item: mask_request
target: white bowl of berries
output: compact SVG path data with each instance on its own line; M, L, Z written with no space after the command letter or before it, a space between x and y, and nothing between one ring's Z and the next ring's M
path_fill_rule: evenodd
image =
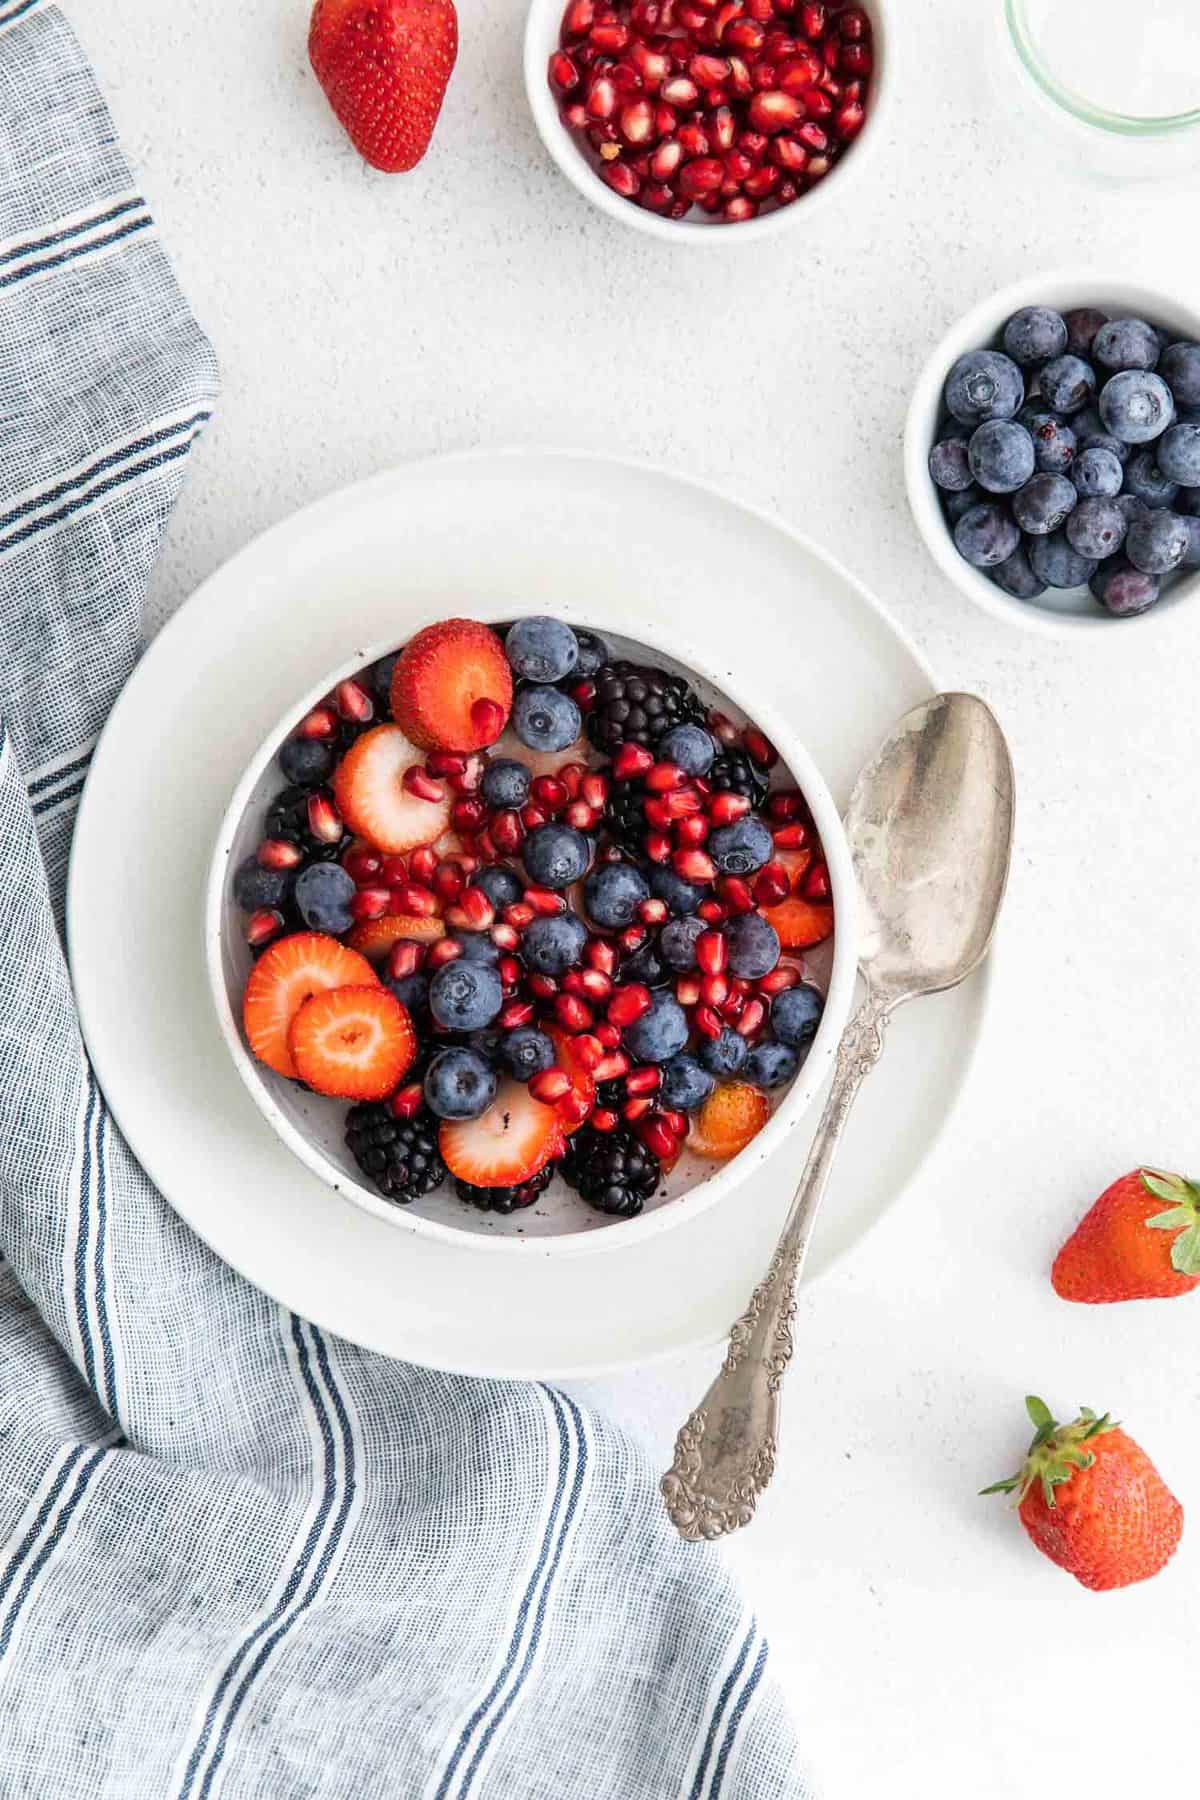
M558 618L440 619L396 646L358 653L294 707L260 746L231 800L216 843L206 898L206 958L216 1010L229 1051L260 1112L296 1156L339 1193L400 1227L493 1250L579 1253L663 1229L719 1199L787 1138L827 1071L850 1006L855 977L853 873L837 810L812 759L780 720L748 717L735 694L680 654L606 628L602 637L564 610Z
M843 191L847 169L861 168L869 144L880 137L882 104L889 93L887 6L880 0L640 0L532 0L526 26L524 64L529 101L539 133L556 164L583 195L617 220L672 242L711 243L769 236L807 216L820 198Z
M910 401L904 448L906 485L913 517L934 559L962 593L999 618L1051 635L1110 629L1119 618L1166 618L1200 586L1200 311L1163 292L1100 272L1027 277L980 304L950 329L926 363Z

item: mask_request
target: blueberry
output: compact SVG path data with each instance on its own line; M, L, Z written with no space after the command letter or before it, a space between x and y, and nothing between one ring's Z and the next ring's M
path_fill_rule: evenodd
M574 631L564 623L549 617L530 617L519 620L510 627L505 639L505 652L515 674L522 679L538 683L552 683L562 680L576 668L579 654L578 643Z
M520 955L530 972L556 977L580 963L589 936L585 926L575 913L566 912L555 915L536 917L522 933Z
M755 1086L767 1090L783 1086L793 1080L799 1068L799 1059L795 1050L781 1043L768 1041L760 1044L751 1051L746 1067L746 1078Z
M302 870L296 878L293 890L294 901L305 924L312 930L337 936L349 930L353 921L349 905L357 890L354 880L338 863L313 863Z
M452 1047L443 1050L434 1056L424 1077L424 1097L429 1108L437 1117L448 1120L474 1119L485 1112L495 1096L498 1084L497 1075L481 1055L471 1048Z
M1129 526L1126 542L1126 551L1129 561L1143 574L1162 575L1170 572L1182 563L1192 544L1186 520L1165 509L1140 513Z
M1160 359L1160 342L1156 330L1144 321L1134 318L1110 321L1097 332L1092 348L1092 358L1109 372L1154 370Z
M1124 514L1111 497L1095 496L1082 499L1066 521L1065 534L1073 549L1081 556L1099 562L1119 552L1126 535L1127 526Z
M666 964L675 971L686 974L697 967L695 946L698 939L708 929L707 922L693 915L670 920L663 928L659 937L659 953Z
M533 885L559 890L566 888L583 876L591 863L593 846L585 835L572 827L552 822L535 828L525 839L521 853L525 869Z
M1078 413L1094 399L1097 385L1096 375L1090 365L1078 357L1067 354L1054 359L1041 370L1039 379L1041 396L1052 411L1069 415Z
M1157 447L1157 461L1162 474L1181 485L1192 487L1200 485L1200 424L1176 424L1165 433Z
M1200 344L1182 341L1170 344L1163 352L1158 365L1158 371L1171 388L1177 405L1181 407L1200 407Z
M587 913L598 926L610 929L622 929L635 921L641 904L650 897L648 884L638 869L629 863L609 862L598 865L585 879L583 894Z
M280 748L277 757L278 765L289 783L304 786L315 786L326 782L335 765L336 751L333 745L322 740L294 737L286 740Z
M472 877L470 885L481 889L490 901L495 909L500 910L521 900L524 892L524 884L512 869L502 864L490 864L476 871Z
M623 982L638 983L652 989L666 985L669 980L668 972L659 952L659 946L653 938L649 940L623 960L620 967L620 977Z
M778 1040L794 1048L803 1048L811 1042L815 1035L824 1011L824 996L814 987L804 982L781 993L772 1001L770 1017L771 1029Z
M1012 555L989 571L990 577L1004 592L1017 599L1025 601L1034 600L1045 592L1045 584L1034 574L1024 547L1019 547Z
M1146 509L1146 503L1134 494L1124 492L1116 497L1115 502L1125 519L1127 528L1138 514Z
M1187 529L1189 536L1189 546L1180 566L1188 568L1200 567L1200 517L1186 516L1181 521Z
M1026 366L1062 355L1068 348L1068 327L1061 315L1047 307L1031 306L1020 310L1007 322L1003 334L1004 351L1019 364Z
M462 959L471 962L495 964L499 961L500 951L488 934L469 930L454 933L454 941L459 944Z
M660 1064L668 1061L682 1050L688 1039L689 1029L687 1017L673 994L659 992L653 996L650 1009L625 1029L624 1038L626 1048L638 1062Z
M427 1012L429 981L426 975L418 971L400 978L385 977L385 985L407 1010L414 1019L422 1019Z
M767 826L752 814L717 829L708 839L706 847L709 855L719 870L724 873L742 876L756 871L770 861L773 853L773 838Z
M1033 476L1013 497L1013 516L1021 530L1032 535L1046 535L1059 528L1075 506L1079 496L1076 488L1067 476L1044 473Z
M476 1031L490 1024L502 1009L503 997L499 974L491 966L460 957L438 968L430 981L429 1004L434 1019L445 1028L457 1031Z
M947 379L945 390L946 406L955 419L964 424L978 424L987 420L1012 418L1022 403L1024 396L1024 381L1019 367L1008 357L993 351L968 352L956 361Z
M1123 617L1135 616L1149 609L1159 599L1161 583L1158 577L1138 571L1123 556L1111 560L1100 567L1092 578L1090 585L1094 597L1114 616Z
M1099 410L1107 431L1126 443L1144 443L1159 437L1174 421L1174 402L1169 387L1155 374L1134 369L1115 374L1102 389L1099 400Z
M1077 446L1076 430L1054 414L1034 407L1018 420L1029 431L1034 443L1035 469L1040 472L1061 474L1068 470L1075 457Z
M1046 586L1067 590L1086 585L1097 565L1094 560L1078 555L1061 530L1048 536L1030 539L1028 551L1030 563L1035 574Z
M990 493L1011 493L1021 486L1033 475L1035 467L1035 450L1032 437L1022 426L1012 421L995 420L982 424L972 436L968 449L969 467L976 481Z
M1071 424L1077 439L1081 441L1086 437L1105 433L1098 406L1093 403L1072 417Z
M503 1068L518 1080L525 1081L553 1066L556 1060L556 1046L546 1033L531 1027L518 1027L501 1037L498 1055Z
M579 738L582 722L580 712L574 701L559 689L547 686L530 686L519 691L513 708L512 725L517 738L529 748L538 752L556 752L567 748Z
M1124 490L1152 509L1172 506L1179 492L1177 484L1162 473L1153 449L1138 451L1131 457L1124 471Z
M650 865L648 878L651 894L664 902L672 913L680 916L693 914L706 895L707 889L684 880L668 865Z
M972 478L965 437L946 437L933 446L929 458L929 473L936 486L945 492L961 492L970 485Z
M1071 472L1071 479L1078 493L1084 497L1113 497L1121 491L1124 475L1121 459L1110 450L1099 447L1092 447L1083 450L1077 458Z
M781 950L778 934L770 922L754 911L734 917L725 929L730 971L735 977L756 980L770 973L778 964Z
M1010 557L1020 544L1020 531L1016 524L1000 506L989 502L972 507L957 523L954 530L954 541L961 556L974 566L982 568L992 567Z
M748 1041L727 1025L716 1039L706 1038L701 1040L698 1053L703 1067L714 1076L730 1077L738 1074L746 1063L749 1053Z
M1100 329L1110 321L1108 315L1093 308L1077 308L1063 315L1068 334L1067 348L1068 352L1082 359L1090 356L1095 338Z
M489 762L483 773L480 790L483 799L491 808L519 809L528 801L532 777L528 766L514 759L502 757Z
M685 1053L672 1058L663 1066L659 1098L670 1110L691 1111L697 1109L714 1091L716 1084L714 1076L705 1069L695 1057Z
M972 508L986 502L988 497L982 488L973 482L970 487L958 494L942 494L943 507L947 518L952 527Z
M704 776L716 757L716 747L710 734L698 725L686 723L675 726L655 746L659 759L673 763L690 776Z
M232 889L234 898L238 906L249 913L263 908L276 909L282 906L292 888L294 877L291 871L264 870L253 855L241 864L234 875Z
M1093 450L1104 451L1113 456L1123 468L1131 456L1131 447L1101 430L1092 433L1080 434L1078 441L1078 452ZM1097 424L1102 423L1097 416Z
M1174 503L1175 509L1178 513L1187 516L1200 516L1200 487L1186 488L1180 491Z
M579 677L592 677L609 659L609 649L600 637L589 631L577 629L575 633L578 655L575 672Z

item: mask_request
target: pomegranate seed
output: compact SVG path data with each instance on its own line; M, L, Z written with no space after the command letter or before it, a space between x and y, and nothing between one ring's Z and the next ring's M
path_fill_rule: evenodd
M565 823L577 830L587 833L593 831L600 821L601 812L581 800L570 802L563 815Z
M832 165L830 157L825 156L811 157L807 173L809 186L825 176Z
M727 89L731 96L738 99L745 99L754 91L751 73L746 63L739 56L731 56L730 61L731 74Z
M424 946L411 940L401 940L393 944L388 954L387 963L388 974L392 979L401 980L416 972L424 959L425 951Z
M685 0L676 7L675 16L678 24L693 34L700 34L706 27L708 22L705 10L700 4L690 5Z
M509 1030L528 1025L535 1015L535 1008L531 1001L514 999L507 1002L500 1011L497 1022L502 1029Z
M620 1029L605 1019L595 1027L595 1035L607 1051L615 1051L620 1045L621 1038Z
M773 140L769 154L779 167L792 173L802 173L806 167L809 159L809 152L796 138L784 135Z
M520 820L527 831L531 831L548 822L549 815L544 809L532 802L528 802L520 811Z
M507 714L504 708L497 702L488 698L479 698L473 704L470 712L471 724L476 735L486 746L494 743L501 735L507 722Z
M700 982L698 978L690 976L680 976L675 983L675 996L681 1006L688 1007L696 1006L700 999Z
M755 878L752 891L755 904L769 908L786 898L790 891L790 879L787 871L782 864L772 860L761 868Z
M563 1069L556 1065L534 1075L528 1083L529 1092L536 1099L546 1104L553 1105L572 1090L571 1076Z
M701 1004L718 1010L726 1003L730 994L729 978L723 973L706 974L701 981Z
M674 763L665 762L654 764L647 772L645 778L646 787L650 792L661 795L686 786L688 778L684 770Z
M334 694L334 702L339 715L345 720L357 723L367 723L373 719L375 712L374 703L367 691L355 680L347 679L338 684Z
M409 873L403 857L395 854L389 854L382 857L379 869L379 877L381 884L390 887L401 885L409 879Z
M617 105L617 91L611 79L605 74L594 74L589 83L584 103L589 117L594 120L606 121L610 119Z
M483 890L472 886L464 891L458 904L450 907L446 914L447 923L457 929L478 932L489 930L494 921L495 915L493 905Z
M725 158L726 180L723 189L731 184L739 185L753 170L757 165L755 159L741 149L730 152Z
M363 845L352 845L342 857L342 865L356 883L362 885L381 873L382 859L378 853Z
M710 1004L700 1004L695 1007L692 1017L695 1028L703 1036L710 1039L718 1038L724 1028L720 1015Z
M656 93L670 74L671 64L669 56L643 42L635 41L629 49L629 62L638 74L646 91L650 93Z
M631 1070L626 1077L625 1084L627 1094L632 1097L641 1097L655 1093L661 1084L661 1072L656 1066L642 1065Z
M798 98L819 81L821 73L821 65L816 57L807 49L800 49L779 62L776 73L779 90Z
M597 23L589 33L589 40L603 55L617 55L629 45L631 35L628 26L617 19L611 22Z
M429 888L416 882L407 882L391 890L389 896L398 914L409 914L419 917L432 917L439 911L437 895Z
M827 26L827 17L828 9L823 0L810 0L800 7L800 21L805 35L810 39L818 39L824 36Z
M414 1082L398 1090L388 1102L390 1110L395 1117L403 1119L410 1118L420 1111L424 1104L423 1085L419 1082Z
M451 820L456 830L469 833L483 827L488 817L487 808L482 800L477 798L461 798L454 803L451 814Z
M441 862L434 873L433 882L434 891L445 901L451 902L459 899L466 884L466 879L461 869L451 863Z
M582 37L587 34L595 20L595 9L594 0L571 0L565 11L562 24L562 35L567 38Z
M665 818L669 822L700 813L704 806L704 801L696 786L690 785L674 791L663 796L660 802Z
M744 1002L735 1028L741 1037L752 1038L762 1027L766 1018L766 1008L762 1000L754 998Z
M862 43L850 43L843 46L838 63L839 70L854 77L866 77L871 73L873 66L873 54L870 46Z
M614 776L621 780L631 779L645 774L654 765L654 757L649 750L638 744L628 743L620 746L613 759L612 768Z
M833 101L827 93L818 88L807 90L801 98L807 118L806 123L812 124L817 119L829 117L833 111Z
M664 924L668 916L668 909L665 902L659 899L652 898L641 902L638 908L638 916L643 923L649 926Z
M679 1142L660 1116L651 1116L642 1120L638 1126L638 1135L645 1148L660 1159L669 1160L675 1156Z
M442 751L432 751L427 754L425 766L430 774L436 777L454 777L462 774L466 766L467 759L459 753Z
M484 758L477 754L472 754L463 760L462 768L449 774L448 778L455 791L463 795L475 793L481 784L486 764ZM434 758L430 756L427 760L427 766L434 772L432 767Z
M587 124L587 111L581 102L575 102L565 108L562 115L569 128L577 132L583 131Z
M754 53L760 49L765 39L766 34L763 25L752 18L740 17L724 31L723 42L728 46L732 46L738 50Z
M385 887L376 886L359 888L351 899L349 908L353 917L358 920L372 920L382 918L388 913L392 898L392 891Z
M611 1051L599 1060L591 1070L594 1080L599 1083L622 1078L630 1068L629 1057L620 1051Z
M427 958L427 965L430 970L434 970L460 958L463 953L463 945L455 938L441 938L430 947Z
M746 194L757 199L767 198L778 187L782 179L779 168L772 164L765 164L756 169L746 180L743 185Z
M777 789L769 795L766 809L770 817L775 820L785 821L797 817L803 810L803 798L799 789Z
M682 847L698 847L706 841L710 829L709 822L702 814L681 818L676 824L675 833L677 843Z
M552 977L540 974L530 974L527 984L531 992L540 999L552 999L558 994L558 982Z
M439 859L431 846L421 846L409 854L409 872L412 879L418 882L427 883L431 880Z
M672 840L665 831L652 831L647 836L645 843L646 854L649 860L658 864L664 864L672 859Z
M675 872L681 879L700 885L711 883L716 877L716 866L704 850L695 847L676 850L670 859Z
M685 1114L677 1110L664 1108L659 1111L659 1117L668 1130L677 1140L686 1136L688 1129L688 1122Z
M296 729L294 736L306 739L326 740L334 736L339 728L336 714L330 707L322 705L309 712Z
M654 1104L650 1098L642 1097L636 1097L625 1101L621 1109L623 1118L629 1123L635 1123L652 1112Z
M809 869L802 882L801 891L805 899L816 902L825 902L831 898L831 889L827 865L823 862L817 862Z
M775 7L774 0L746 0L746 12L752 18L765 25L773 20L775 16Z
M677 134L677 141L682 155L687 158L701 157L707 155L709 148L708 136L699 124L692 122L680 127Z
M726 907L715 899L706 899L697 908L697 915L710 924L720 924L727 916Z
M692 57L687 66L687 74L703 89L712 89L724 83L728 78L730 72L728 63L724 58L701 53Z
M728 792L720 792L712 796L708 809L708 816L713 826L724 826L744 817L751 809L751 801L744 795Z
M860 100L852 100L846 102L835 115L835 122L839 135L844 139L851 139L857 135L861 129L865 118L865 111Z
M684 164L679 173L678 184L681 195L687 198L696 199L715 194L724 179L724 167L719 159L708 157L698 159Z
M629 926L619 933L618 942L622 950L627 954L631 954L643 946L647 939L648 934L645 928L639 924Z
M498 812L493 816L489 829L492 840L497 850L505 854L512 854L517 851L525 836L525 829L518 812L509 808Z
M803 117L803 104L794 96L776 88L754 94L749 106L749 117L752 126L765 133L770 134L789 129L799 123Z
M600 939L593 939L588 944L585 951L585 956L588 966L610 976L615 973L618 960L617 952L612 944Z
M704 974L713 975L720 973L726 968L728 959L728 944L723 934L715 931L706 931L700 935L695 944L696 963Z
M837 26L842 37L848 41L859 42L869 37L871 29L869 19L862 9L856 6L845 8L838 16Z
M757 985L759 993L769 998L773 998L780 993L799 984L801 978L798 970L790 964L780 963L775 969L760 979Z
M673 821L673 815L664 798L660 797L650 797L644 803L644 812L647 824L661 830L669 826Z
M743 8L743 0L726 0L725 4L719 7L712 21L709 37L705 40L720 44L730 24L740 18Z
M795 849L803 847L806 843L809 835L806 826L797 820L774 827L772 833L774 844L777 849Z
M729 876L722 879L718 884L718 892L722 903L730 915L741 915L754 911L755 901L749 884L740 877Z
M556 997L554 1009L556 1017L562 1025L572 1032L588 1031L594 1022L594 1016L591 1009L577 995L563 992Z
M525 890L523 898L526 904L537 916L551 916L567 910L567 903L563 894L544 888L530 887Z
M257 909L246 920L244 928L245 941L253 948L259 948L271 942L284 927L284 918L276 909Z
M284 871L298 867L303 860L303 852L298 844L291 839L266 839L257 847L256 860L261 867L271 870Z
M713 112L711 124L711 135L714 149L723 153L732 149L736 133L736 124L732 110L727 106L719 106Z
M580 990L584 998L598 1004L605 1004L614 990L611 977L597 970L589 968L576 972Z
M548 814L554 814L560 811L567 803L569 796L566 788L562 781L553 776L542 775L534 778L530 787L531 798Z
M641 98L623 107L618 118L619 129L626 142L632 145L650 143L654 134L654 110L649 101Z
M517 930L522 930L530 924L535 916L533 908L524 901L512 904L505 908L502 915L505 922Z
M743 1011L746 1004L746 997L731 986L731 990L719 1007L722 1017L726 1020L732 1022L737 1020Z
M618 1114L611 1109L603 1108L598 1108L593 1112L590 1123L595 1130L608 1133L615 1130L620 1122Z
M724 745L731 746L737 743L740 734L737 727L725 714L714 710L708 714L708 723L710 731ZM764 138L762 147L765 151L766 142Z
M695 107L700 97L696 84L684 75L673 75L663 82L660 92L664 102L681 111L689 111Z
M499 949L509 952L517 951L520 942L519 935L513 926L506 923L495 923L492 928L490 934L492 940Z
M516 987L521 978L522 972L521 966L513 956L503 956L497 966L503 986L508 990Z
M576 1126L583 1123L589 1116L592 1110L593 1099L586 1093L572 1091L558 1103L556 1110L560 1119L568 1126Z
M644 185L638 201L645 208L660 213L669 212L675 201L675 196L671 188L661 183L648 182Z
M631 1024L650 1010L653 1002L649 989L640 984L629 984L616 989L608 1003L607 1018L610 1023L622 1029Z
M798 128L796 133L797 139L811 151L822 152L828 148L828 137L823 128L812 121L807 121Z
M566 789L569 798L574 799L579 796L583 779L587 772L586 765L579 762L572 762L559 767L558 778Z

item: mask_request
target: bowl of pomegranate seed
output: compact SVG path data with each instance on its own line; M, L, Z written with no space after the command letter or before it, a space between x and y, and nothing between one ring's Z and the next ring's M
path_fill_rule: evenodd
M440 618L396 646L356 656L295 706L263 743L232 797L213 856L206 903L206 952L211 988L226 1044L260 1112L291 1150L332 1188L392 1223L490 1249L578 1253L666 1226L717 1201L785 1140L830 1067L855 982L852 867L835 805L805 749L779 720L752 720L725 682L660 646L571 619L567 607L554 617Z
M663 238L716 243L736 224L738 241L775 232L809 213L816 199L842 188L846 168L861 165L867 140L877 138L887 86L885 0L577 0L531 0L525 36L525 81L535 121L549 153L580 192L612 217Z

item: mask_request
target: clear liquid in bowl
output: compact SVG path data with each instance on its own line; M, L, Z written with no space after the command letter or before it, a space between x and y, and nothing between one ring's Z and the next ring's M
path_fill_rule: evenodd
M1128 0L1025 0L1024 9L1029 37L1049 76L1096 109L1140 119L1164 118L1200 109L1200 9L1195 0L1155 0L1131 7Z

